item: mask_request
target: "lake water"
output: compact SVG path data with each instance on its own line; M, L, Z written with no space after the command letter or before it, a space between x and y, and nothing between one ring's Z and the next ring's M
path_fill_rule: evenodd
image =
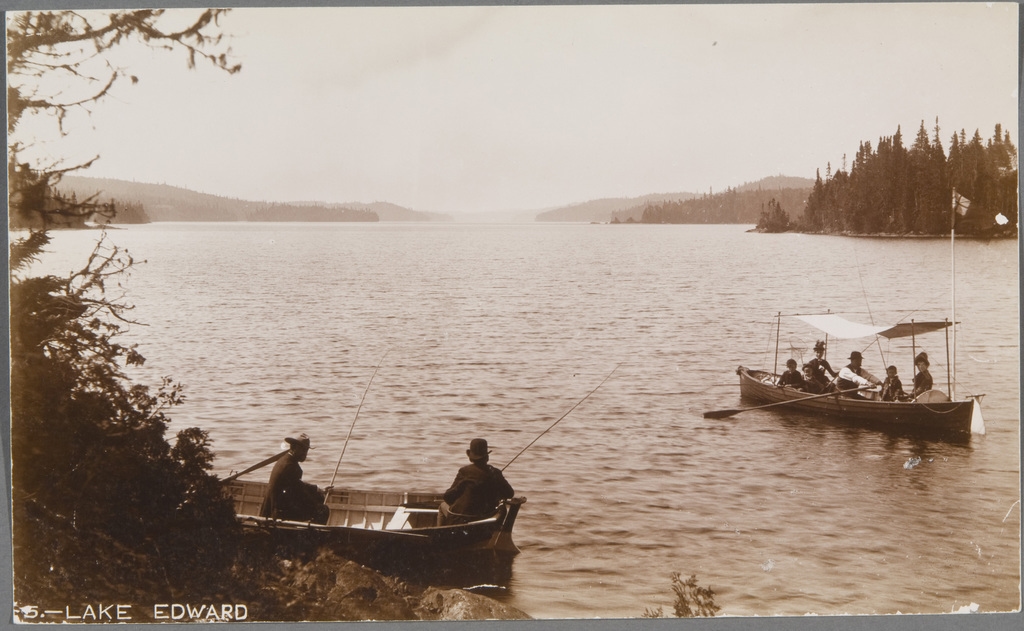
M154 385L165 374L186 385L187 404L171 411L172 431L195 425L210 430L220 476L242 469L278 451L283 437L306 431L316 448L304 466L306 480L328 485L365 390L366 394L335 484L363 489L444 490L462 465L470 438L488 438L493 464L501 467L614 371L606 383L505 469L518 494L527 497L514 532L521 551L496 596L538 618L634 617L659 606L672 615L671 573L678 572L713 590L722 615L943 613L977 602L981 611L1010 611L1020 607L1019 301L1017 241L957 241L957 393L983 393L987 433L957 443L847 426L777 409L752 411L717 421L701 417L706 410L740 407L735 367L773 367L776 314L836 312L867 323L950 317L949 240L899 240L746 233L747 226L681 226L550 224L231 224L153 224L110 231L110 239L142 261L124 284L138 322L127 335L149 360L139 377ZM851 350L864 350L866 369L884 374L883 362L897 364L905 385L912 382L911 351L904 346L863 347L866 342L833 340L828 355L838 367ZM39 268L64 272L80 266L97 235L92 232L59 232ZM781 318L780 362L791 355L806 361L818 333L793 318ZM945 389L945 343L941 332L917 340L931 356L936 385Z

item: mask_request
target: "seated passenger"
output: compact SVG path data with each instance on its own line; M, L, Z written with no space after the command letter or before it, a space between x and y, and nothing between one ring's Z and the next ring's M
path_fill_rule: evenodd
M887 369L887 376L882 385L881 396L881 401L905 401L909 399L908 395L903 391L901 381L897 373L897 369L894 365L890 365Z
M302 481L303 472L299 463L305 461L311 446L310 438L304 433L297 438L285 438L290 450L277 461L270 475L267 493L260 511L261 516L277 519L299 521L310 521L320 524L326 524L329 514L329 509L324 503L325 492L320 490L316 485Z
M842 368L835 383L839 390L844 391L853 390L862 387L877 385L881 385L882 382L861 367L863 359L862 354L857 351L853 351L849 357L850 363ZM846 395L855 398L864 399L869 398L862 395L858 392L850 392Z
M918 371L914 379L914 386L911 397L916 399L921 394L933 388L933 381L929 371L929 362L927 354L923 351L915 357L915 365Z
M797 369L797 362L791 358L786 363L788 369L782 374L778 382L778 387L789 386L795 389L801 390L805 390L805 384L803 376Z
M514 494L514 490L503 476L501 470L488 464L490 450L486 439L472 439L466 453L471 463L461 468L451 486L444 494L444 500L440 505L437 526L464 523L485 517L494 513L502 500L512 498Z
M809 364L805 364L803 368L804 390L813 394L820 394L825 391L825 387L814 379L814 377L811 366Z
M821 392L826 391L838 374L824 357L826 349L826 343L822 340L818 340L814 346L815 357L810 360L806 365L810 370L813 380L819 387Z

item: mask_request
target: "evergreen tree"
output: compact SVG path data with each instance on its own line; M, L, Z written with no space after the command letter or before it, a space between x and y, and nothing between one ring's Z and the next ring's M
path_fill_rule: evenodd
M948 158L941 143L941 132L937 119L930 135L922 122L910 150L904 149L900 127L894 136L879 138L876 152L868 141L860 144L849 174L842 170L833 173L827 164L825 181L818 176L803 212L802 225L804 230L829 232L945 234L950 229L952 193L953 188L972 201L967 217L958 223L960 234L1015 236L1017 216L1017 151L1007 133L997 124L991 140L984 144L977 130L969 142L964 131L952 135Z
M760 218L756 226L757 231L771 233L779 233L788 231L791 227L791 222L788 214L776 200L773 198L769 200L767 210L762 211Z

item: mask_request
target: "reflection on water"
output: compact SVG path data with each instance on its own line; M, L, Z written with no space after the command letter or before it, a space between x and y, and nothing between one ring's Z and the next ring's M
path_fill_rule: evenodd
M836 312L866 323L949 317L949 243L939 240L864 240L804 235L756 235L736 226L425 225L163 224L133 226L111 235L141 261L126 285L139 322L129 334L149 361L138 375L152 383L167 374L186 385L187 404L172 411L172 431L195 425L211 431L221 476L275 454L283 437L306 431L315 447L304 464L305 479L325 486L338 468L337 487L431 491L447 489L473 437L487 437L500 468L589 392L620 362L613 377L504 471L518 495L528 496L513 533L522 553L505 568L478 563L395 567L448 585L498 585L504 601L536 617L635 617L660 605L671 611L670 575L676 571L714 589L722 615L942 613L976 601L982 611L1011 610L1019 603L1019 358L1016 242L958 242L958 393L983 393L988 433L961 443L844 424L769 408L718 420L701 417L706 410L741 407L734 367L773 365L775 314ZM59 233L51 247L54 270L73 269L89 251L88 234ZM817 332L782 317L781 355L808 358ZM865 353L865 367L874 372L890 361L911 376L910 350L895 345ZM861 343L831 341L829 357L845 357ZM940 370L942 341L921 340ZM814 276L793 273L795 260L814 263ZM361 400L363 404L340 465L338 459ZM386 351L369 391L365 385Z

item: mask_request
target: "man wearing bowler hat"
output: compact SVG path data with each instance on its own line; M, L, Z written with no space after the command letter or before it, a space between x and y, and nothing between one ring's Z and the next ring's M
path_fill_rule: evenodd
M316 485L303 482L301 478L303 473L299 463L306 459L311 443L309 437L303 433L297 438L287 437L288 452L278 459L271 473L266 497L260 511L261 516L294 521L312 521L318 523L326 523L329 511L323 502L323 496Z
M861 366L863 359L860 351L852 351L849 358L850 363L839 371L836 384L840 390L849 390L864 386L881 385L881 381L865 370ZM857 392L847 395L856 398L865 398Z
M490 450L485 439L476 438L471 441L469 448L466 452L472 464L461 467L451 486L444 494L438 517L439 525L463 523L490 516L498 506L501 500L513 497L514 491L499 469L488 464Z

